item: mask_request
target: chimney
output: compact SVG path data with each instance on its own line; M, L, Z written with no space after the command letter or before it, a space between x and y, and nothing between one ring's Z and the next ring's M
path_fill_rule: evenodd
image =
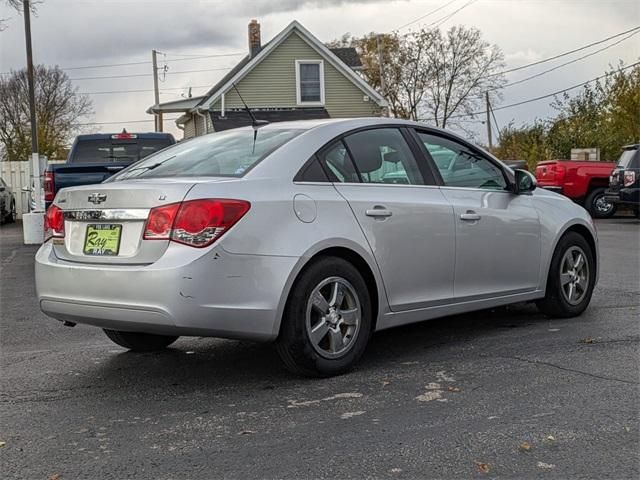
M248 33L249 53L251 58L255 57L261 49L261 40L260 25L257 20L254 19L249 22L248 28Z

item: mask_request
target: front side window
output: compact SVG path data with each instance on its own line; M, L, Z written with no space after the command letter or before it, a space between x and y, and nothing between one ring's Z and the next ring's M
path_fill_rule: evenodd
M502 170L496 165L463 145L448 139L423 132L417 132L419 138L432 158L441 176L445 186L487 189L492 190L504 190L508 187Z
M257 130L255 137L253 129L237 129L206 135L182 142L155 154L151 155L113 176L108 180L117 181L133 178L148 178L182 176L192 177L201 176L218 176L241 177L249 169L280 147L304 131L303 129L290 129L266 128Z
M417 185L423 185L424 181L414 157L401 132L395 128L378 128L380 129L367 130L355 133L346 137L345 140L357 169L364 183Z
M324 70L322 61L296 61L297 93L297 104L324 104Z

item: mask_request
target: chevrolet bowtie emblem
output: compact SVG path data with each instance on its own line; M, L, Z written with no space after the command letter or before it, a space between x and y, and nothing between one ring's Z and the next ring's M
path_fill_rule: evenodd
M88 196L88 201L96 205L106 201L107 197L106 194L98 193L94 193Z

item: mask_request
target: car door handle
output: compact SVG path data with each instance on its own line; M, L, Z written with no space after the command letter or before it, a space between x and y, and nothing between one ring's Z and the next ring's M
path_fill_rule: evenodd
M481 217L480 215L473 211L470 210L465 213L460 215L460 219L464 221L478 221L482 218Z
M389 210L382 207L377 206L372 209L367 209L365 213L366 213L367 216L374 217L388 217L392 216L392 212Z
M105 168L107 169L105 170L110 171L119 171L125 168L123 167L125 166L109 166Z

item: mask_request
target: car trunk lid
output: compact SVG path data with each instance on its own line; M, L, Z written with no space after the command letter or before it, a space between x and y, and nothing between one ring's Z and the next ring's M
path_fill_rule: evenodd
M144 227L150 210L155 207L183 201L188 192L196 183L222 181L226 179L175 178L165 179L133 180L78 187L59 191L54 204L63 210L65 227L65 238L53 238L55 255L62 260L91 264L150 264L159 259L168 247L169 240L143 240Z

